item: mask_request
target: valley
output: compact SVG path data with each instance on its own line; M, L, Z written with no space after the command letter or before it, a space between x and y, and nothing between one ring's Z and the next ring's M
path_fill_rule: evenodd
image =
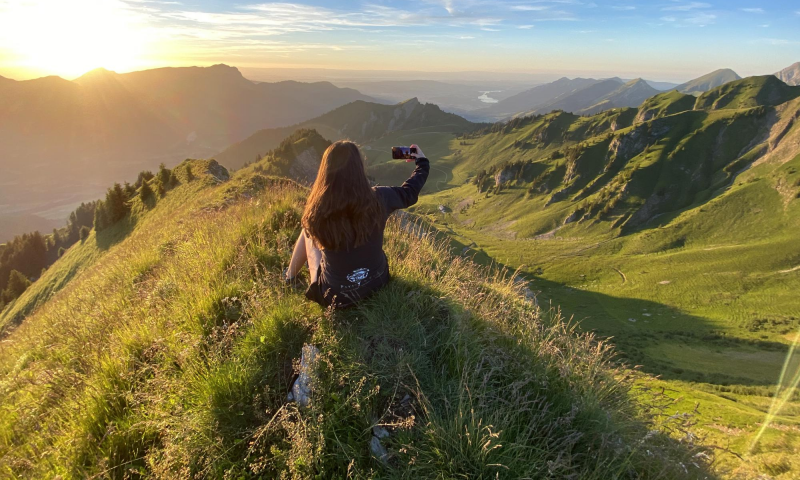
M706 98L714 98L715 111L686 110L649 115L660 97L654 97L637 111L617 110L584 118L556 112L450 140L450 153L436 163L453 177L449 184L422 198L415 211L452 242L454 250L484 264L519 269L543 309L555 308L581 328L611 338L623 360L657 377L687 405L699 401L700 428L712 441L745 455L766 417L777 414L759 441L776 444L796 438L800 425L800 397L793 387L800 372L800 356L792 350L800 335L800 304L795 293L800 289L800 256L796 233L800 227L800 158L797 147L800 130L794 122L798 108L797 90L788 90L768 78L736 81L691 102L706 106ZM729 473L747 471L734 455L722 461ZM625 141L647 130L661 132L633 147ZM765 104L757 98L780 98L775 108L752 117ZM770 399L777 393L786 402L778 412ZM676 105L684 98L670 94L661 100ZM739 147L722 136L737 134ZM794 446L780 449L785 455L797 453ZM682 133L670 140L673 132L694 132L686 138ZM681 189L670 194L669 184Z

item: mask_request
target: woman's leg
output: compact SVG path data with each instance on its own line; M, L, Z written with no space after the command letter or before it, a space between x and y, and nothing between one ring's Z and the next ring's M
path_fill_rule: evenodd
M317 278L318 269L321 262L321 253L319 249L314 246L313 241L302 231L295 245L292 257L286 273L289 278L294 278L299 272L304 264L308 262L311 283L315 282Z
M317 277L321 263L322 257L320 249L316 247L310 237L304 234L305 242L308 267L310 274L310 282L314 284L317 280Z

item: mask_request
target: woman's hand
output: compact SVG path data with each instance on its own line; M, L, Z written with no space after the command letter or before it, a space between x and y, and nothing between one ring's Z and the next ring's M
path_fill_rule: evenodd
M411 159L415 160L419 158L427 158L425 154L423 152L418 145L414 144L413 144L409 146L412 150L416 148L416 153L410 153Z

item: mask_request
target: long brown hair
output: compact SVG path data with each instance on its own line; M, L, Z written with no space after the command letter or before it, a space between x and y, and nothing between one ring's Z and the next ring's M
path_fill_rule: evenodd
M302 220L302 225L315 243L325 249L344 250L363 245L380 225L383 213L383 206L368 181L362 157L357 145L351 141L341 140L330 145L324 153L317 176L307 200Z

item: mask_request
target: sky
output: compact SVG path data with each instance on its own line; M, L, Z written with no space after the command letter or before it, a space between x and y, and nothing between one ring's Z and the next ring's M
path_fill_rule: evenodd
M123 72L165 66L211 65L219 62L243 68L274 67L322 68L357 70L384 70L433 72L476 71L541 73L561 75L644 77L652 80L683 81L718 68L730 67L742 76L772 73L800 60L800 2L796 1L578 0L408 0L328 1L306 0L289 3L247 1L189 0L0 0L0 74L17 80L53 74L71 79L97 67Z

